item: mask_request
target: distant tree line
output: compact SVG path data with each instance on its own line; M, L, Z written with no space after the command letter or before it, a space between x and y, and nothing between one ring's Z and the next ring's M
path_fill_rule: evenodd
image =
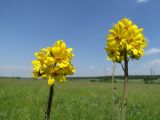
M147 81L148 79L148 81L160 79L160 75L129 75L129 80L135 80L144 79L142 80ZM68 77L69 80L96 80L94 79L103 81L107 80L105 81L110 81L112 78L112 76L98 76L94 77ZM115 76L115 79L123 80L124 78L124 76Z

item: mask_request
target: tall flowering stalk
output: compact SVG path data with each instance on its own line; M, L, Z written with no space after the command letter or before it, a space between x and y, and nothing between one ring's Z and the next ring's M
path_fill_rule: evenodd
M39 76L40 77L44 79L48 79L48 84L50 87L50 91L48 101L48 105L46 114L45 119L48 120L50 119L50 115L51 109L52 100L54 93L54 88L55 80L61 82L67 81L66 80L66 75L71 75L76 71L71 63L72 58L74 55L72 52L72 48L68 48L63 40L58 40L52 47L48 47L46 48L40 49L40 51L35 53L37 60L33 60L32 63L34 67L33 70L33 76L36 80Z
M115 71L116 63L113 64L112 78L112 120L115 120L115 96L116 88L114 82L115 84L115 76L114 78L115 74Z
M121 116L121 120L125 120L125 115L127 106L128 92L128 63L130 59L135 60L133 59L139 60L141 56L145 55L144 54L144 52L143 48L145 48L147 43L145 38L142 32L143 32L143 28L138 28L138 26L134 24L131 20L127 18L123 18L122 20L118 21L118 23L114 25L112 29L109 30L109 34L107 36L106 49L105 47L107 54L108 52L108 58L106 59L110 60L110 59L115 63L120 63L124 72L124 85L123 94L122 105Z

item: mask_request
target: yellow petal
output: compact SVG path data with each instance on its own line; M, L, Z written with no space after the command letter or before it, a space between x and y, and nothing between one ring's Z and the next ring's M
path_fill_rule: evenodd
M128 44L127 45L127 51L131 49L132 47L132 45Z
M56 78L59 82L63 82L66 81L66 77L63 75L60 75L56 76Z
M138 55L138 50L134 49L133 48L133 53L134 55Z
M60 48L58 47L53 47L52 50L53 55L58 54L61 52Z
M48 82L49 87L50 86L53 85L54 81L54 77L49 77Z
M107 61L110 61L110 59L111 58L107 57Z
M73 49L74 48L68 48L67 51L69 53L71 53Z

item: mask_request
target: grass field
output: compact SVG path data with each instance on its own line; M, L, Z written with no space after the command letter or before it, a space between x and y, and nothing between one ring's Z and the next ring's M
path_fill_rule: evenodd
M51 120L111 120L112 101L111 103L112 96L111 87L111 83L99 82L91 82L88 80L81 80L83 81L77 80L79 81L68 81L64 83L57 83L55 86L55 94L54 96L51 114ZM10 79L0 78L0 120L43 120L45 114L48 97L49 90L49 86L47 85L47 81L40 80L34 81L36 80L18 79ZM127 116L126 115L127 120L160 120L160 84L145 84L140 81L130 81L129 86L129 99L128 103ZM117 89L116 90L117 95L115 98L116 108L116 112L115 116L117 120L118 120L120 111L121 98L122 94L122 83L117 81L116 85Z

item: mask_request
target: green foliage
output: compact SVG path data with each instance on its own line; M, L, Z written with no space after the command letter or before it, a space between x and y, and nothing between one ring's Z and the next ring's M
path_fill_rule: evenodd
M155 81L156 79L157 81L159 77L158 77L154 75L155 76L151 75L149 76L145 76L143 79L144 83L149 84L157 83Z
M98 76L94 77L68 77L68 79L72 81L72 80L76 81L74 80L92 80L95 81L100 80L104 81L102 80L107 80L111 81L112 77L113 76ZM138 80L147 78L148 79L151 75L129 75L128 78L129 76L129 80ZM152 74L152 78L156 79L160 79L160 75L153 75ZM124 76L120 76L119 74L119 76L115 76L115 79L120 79L124 80Z
M110 120L111 118L112 101L111 83L97 82L91 82L88 80L82 81L68 81L65 83L56 83L55 88L55 95L53 99L53 102L51 116L51 120ZM45 114L48 96L49 90L49 86L46 85L47 81L43 80L38 80L38 81L27 79L14 79L10 78L6 79L1 77L0 82L0 120L43 120ZM127 112L127 120L160 120L160 88L159 84L144 84L143 81L130 81L129 86L129 100ZM115 85L116 85L116 91L118 96L115 96L116 112L116 119L118 120L121 107L122 85L123 87L122 81L118 81Z

